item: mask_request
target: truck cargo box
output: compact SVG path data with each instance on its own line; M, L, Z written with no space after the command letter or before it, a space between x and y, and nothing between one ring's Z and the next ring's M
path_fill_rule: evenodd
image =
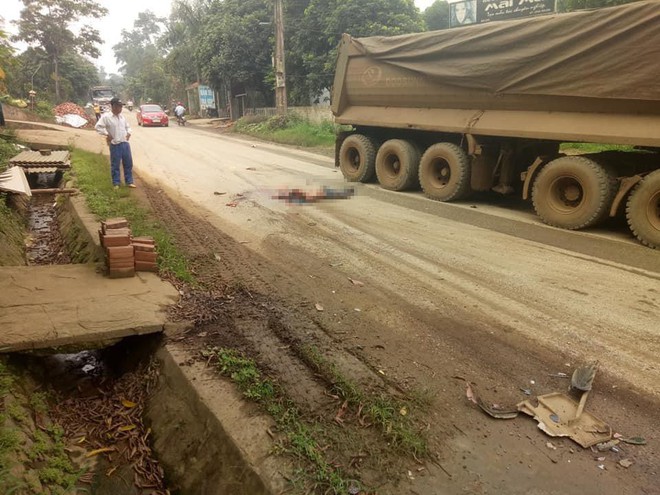
M353 38L345 34L341 42L333 91L332 109L338 123L369 126L569 141L585 141L660 147L660 1L643 1L616 7L477 25L447 30L390 37Z

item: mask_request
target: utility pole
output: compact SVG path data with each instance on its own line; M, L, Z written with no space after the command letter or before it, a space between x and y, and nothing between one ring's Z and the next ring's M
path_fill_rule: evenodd
M274 9L275 31L276 38L275 61L276 85L276 105L278 114L282 115L287 113L287 97L286 86L285 63L284 34L284 23L283 4L282 0L274 0Z

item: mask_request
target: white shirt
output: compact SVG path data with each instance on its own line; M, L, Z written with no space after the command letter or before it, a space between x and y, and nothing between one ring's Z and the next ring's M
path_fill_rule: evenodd
M181 106L183 105L177 105L175 109L175 115L178 116L182 116L185 112L185 107Z
M112 139L110 144L118 144L128 141L127 137L131 134L131 128L122 114L116 115L111 112L105 112L100 118L95 127L99 133L105 136L109 135Z

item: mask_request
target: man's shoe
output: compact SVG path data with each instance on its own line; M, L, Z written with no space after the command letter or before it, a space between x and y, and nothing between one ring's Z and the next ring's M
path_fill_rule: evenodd
M137 186L133 183L131 183L127 185L129 186L127 187L132 188L137 188Z

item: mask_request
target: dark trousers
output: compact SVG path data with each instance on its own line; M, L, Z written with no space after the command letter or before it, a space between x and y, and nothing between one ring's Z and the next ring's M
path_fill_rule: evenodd
M133 162L130 146L128 142L122 142L122 143L110 145L110 150L111 172L113 185L120 185L121 181L120 168L120 161L123 165L125 184L133 184L133 178L132 174Z

